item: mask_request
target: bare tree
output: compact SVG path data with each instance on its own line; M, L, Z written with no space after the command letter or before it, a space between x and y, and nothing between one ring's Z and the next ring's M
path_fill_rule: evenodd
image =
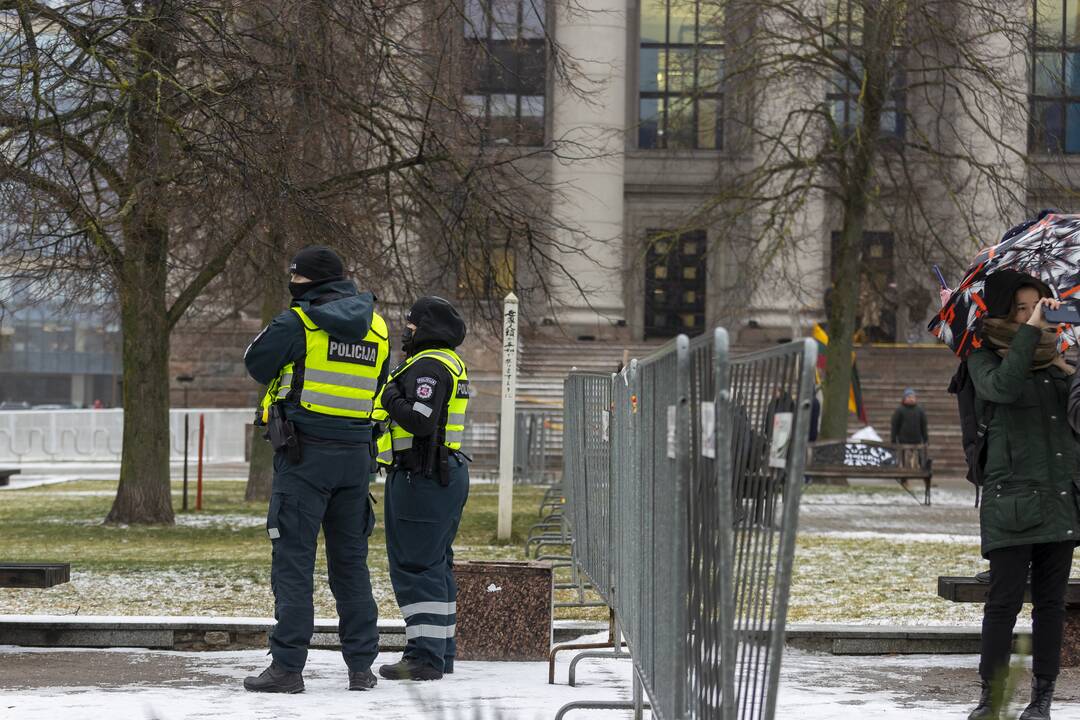
M9 219L0 236L5 275L62 281L67 293L114 297L123 330L124 437L120 485L108 522L172 523L169 477L168 365L170 333L197 299L240 278L250 280L247 296L266 318L282 299L278 283L290 252L309 242L327 242L342 249L386 294L407 298L437 279L455 288L463 259L473 260L474 274L500 272L490 247L507 247L518 258L514 283L542 286L561 271L558 259L566 249L544 211L547 190L537 163L557 152L558 144L527 149L490 143L489 123L465 101L469 71L456 30L475 16L453 0L306 2L211 0L69 0L65 2L0 1L0 19L6 31L0 41L0 112L2 201ZM568 83L558 44L544 40L549 65Z
M852 349L858 309L868 290L863 251L865 230L886 226L896 237L898 268L912 285L925 287L932 261L959 273L975 249L991 243L1024 212L1033 193L1064 199L1075 195L1066 165L1034 161L1028 151L1030 1L1005 0L709 0L707 4L729 38L724 85L731 152L736 159L720 172L716 191L694 222L724 223L741 239L756 292L793 295L797 306L819 308L831 273L827 305L830 342L825 375L821 436L834 439L846 435ZM833 227L831 253L821 251L820 239Z

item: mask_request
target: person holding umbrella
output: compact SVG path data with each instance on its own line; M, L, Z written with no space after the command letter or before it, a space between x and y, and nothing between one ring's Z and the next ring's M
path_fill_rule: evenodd
M1030 567L1033 610L1033 672L1031 701L1021 716L1021 720L1048 720L1059 668L1065 612L1065 595L1080 524L1075 485L1079 459L1072 426L1080 430L1080 392L1072 381L1074 399L1070 404L1070 382L1077 376L1059 351L1058 329L1044 321L1044 310L1061 306L1048 285L1034 276L1005 267L985 276L985 287L975 302L985 308L975 329L977 337L967 363L976 398L976 413L986 430L974 462L980 462L983 499L980 511L981 552L990 561L990 583L982 627L980 674L982 691L978 706L969 714L969 720L998 719L1003 703L1014 626L1023 602Z

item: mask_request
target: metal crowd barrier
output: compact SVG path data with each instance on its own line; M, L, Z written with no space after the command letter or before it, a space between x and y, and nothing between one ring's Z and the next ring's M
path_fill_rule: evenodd
M571 373L565 385L564 484L573 539L572 557L611 608L632 657L635 673L634 703L571 703L560 710L557 719L574 709L632 708L639 717L644 704L638 697L638 682L645 690L653 716L665 720L768 720L774 716L808 431L817 345L803 340L733 359L725 330L689 341L684 335L642 361L633 361L616 377Z
M550 481L550 477L557 468L553 467L552 457L553 453L552 441L556 436L553 426L557 425L557 414L551 411L519 410L516 414L515 453L515 482L526 484L543 484Z

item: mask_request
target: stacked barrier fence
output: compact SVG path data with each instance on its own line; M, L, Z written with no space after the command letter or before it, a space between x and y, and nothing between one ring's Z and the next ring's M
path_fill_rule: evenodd
M123 410L119 409L83 410L23 410L0 413L0 463L53 462L120 462L122 448ZM169 411L170 437L170 458L174 463L183 459L184 441L184 415L189 414L189 445L197 446L197 433L200 414L205 418L205 460L209 463L233 463L245 461L245 449L249 434L249 424L254 420L254 411L249 409L173 409Z
M614 613L633 660L636 679L647 693L653 716L665 720L768 720L774 716L812 397L816 346L805 340L734 358L730 357L724 329L690 341L684 336L613 376L571 372L564 386L564 479L572 537L572 557ZM557 718L574 708L631 707L640 715L642 703L585 703L564 706Z

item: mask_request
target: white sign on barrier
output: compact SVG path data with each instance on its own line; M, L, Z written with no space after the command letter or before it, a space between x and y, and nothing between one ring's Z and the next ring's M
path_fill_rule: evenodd
M675 459L677 455L677 442L676 437L677 415L677 408L674 404L667 407L667 457L670 459Z
M703 401L700 405L701 451L702 456L715 460L716 454L715 423L715 403L712 401Z
M794 415L790 412L779 412L774 415L771 433L772 431L768 467L782 469L786 468L788 451L792 435L793 421Z

